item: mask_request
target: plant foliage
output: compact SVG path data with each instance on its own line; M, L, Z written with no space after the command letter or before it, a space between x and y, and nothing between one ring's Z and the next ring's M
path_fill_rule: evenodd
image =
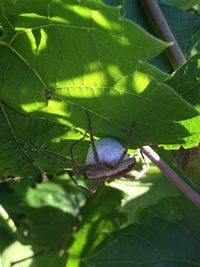
M200 30L200 17L193 14L199 12L198 1L170 1L170 7L164 0L161 6L164 14L187 59L186 63L171 75L171 68L163 52L171 45L155 37L138 1L64 0L18 0L14 1L0 0L0 174L0 252L0 266L34 267L55 266L67 267L86 266L165 266L182 267L199 266L199 209L183 197L161 172L152 165L149 172L142 180L137 182L120 180L105 185L101 184L95 196L88 196L74 185L64 171L71 168L70 148L73 143L81 138L88 128L86 116L86 111L90 111L95 137L99 138L109 136L118 139L122 144L126 144L131 125L134 123L134 135L130 148L135 149L145 145L163 146L166 150L184 148L192 148L198 145L200 137L199 95L200 97L199 72L200 60L197 54ZM83 165L89 144L88 137L75 150L75 160ZM170 160L171 167L182 173L174 161ZM197 174L194 179L197 191L199 187ZM12 179L20 178L20 182L3 182ZM79 183L87 184L80 176ZM170 158L170 152L165 152Z

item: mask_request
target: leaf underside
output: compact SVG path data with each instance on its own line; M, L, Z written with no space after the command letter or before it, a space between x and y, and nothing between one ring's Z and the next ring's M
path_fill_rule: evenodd
M58 153L62 139L66 140L66 146L62 148L60 153L64 160L69 160L69 148L73 141L77 140L88 127L85 114L85 109L92 113L92 123L95 135L99 137L110 136L118 139L125 145L130 127L134 122L134 138L131 146L136 148L146 144L164 145L169 149L177 149L181 145L188 147L197 145L199 138L199 130L196 126L199 121L199 112L183 99L171 88L163 83L165 75L150 65L144 63L163 51L169 44L163 42L146 33L137 25L125 19L120 18L120 9L109 7L100 2L83 1L79 4L75 1L43 1L35 0L31 2L27 0L20 2L14 3L1 0L0 19L2 34L0 41L0 97L2 102L1 122L3 146L1 152L3 160L11 162L14 154L16 161L20 155L23 159L21 165L28 163L28 169L36 168L27 153L27 149L21 149L26 143L23 132L40 147L47 141L46 148ZM14 162L13 173L23 174ZM86 153L86 149L79 149L81 159ZM49 128L54 127L53 136L49 136ZM72 128L80 129L80 134L72 130ZM39 169L44 169L47 167L42 163ZM24 113L28 114L29 120L24 118ZM6 105L10 106L13 110L11 113ZM53 148L48 146L54 142ZM28 172L24 167L24 174ZM46 141L42 136L46 136Z

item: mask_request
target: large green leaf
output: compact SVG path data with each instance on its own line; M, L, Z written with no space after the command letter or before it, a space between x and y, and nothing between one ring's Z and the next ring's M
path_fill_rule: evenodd
M17 241L16 241L5 249L2 255L2 263L3 267L10 267L12 262L14 262L22 259L33 255L33 250L32 252L31 246L26 245L26 246L23 245ZM31 265L32 259L27 259L27 260L23 262L18 264L19 267L27 267ZM17 250L17 254L16 252Z
M42 266L56 267L54 266L64 267L67 259L67 255L63 254L58 250L53 250L48 251L48 249L41 248L37 247L38 248L32 248L32 247L28 245L24 245L17 241L15 242L14 242L3 251L2 258L2 266L5 267L15 266L15 264L19 267L44 267ZM1 257L0 259L0 264L1 262Z
M180 194L180 196L164 198L158 202L158 205L154 205L148 208L148 212L155 214L160 217L164 218L183 227L189 231L193 232L194 235L199 238L200 236L199 219L200 221L200 211L199 207L195 206L194 203L193 203L184 196Z
M176 267L182 266L186 267L199 266L199 253L198 253L200 244L199 239L200 232L199 229L199 222L200 210L190 201L182 195L179 196L164 198L154 205L140 211L137 222L121 230L113 233L113 237L108 240L107 243L102 244L102 249L90 254L86 257L83 257L82 266L150 266L148 267L161 266L165 267L170 266ZM137 204L130 200L133 211Z
M140 213L145 208L157 203L161 199L165 198L167 196L174 196L178 194L177 188L168 180L168 178L158 171L156 167L152 167L145 176L140 179L142 180L136 181L127 181L119 180L113 181L110 185L126 193L123 199L122 204L122 210L128 214L129 222L135 222L138 220Z
M72 229L76 226L77 220L69 214L65 213L60 210L56 208L50 207L44 207L40 208L31 208L27 210L27 217L24 222L28 225L27 240L29 242L36 245L43 246L50 248L58 248L64 246L65 243L69 245L72 240L72 235L73 233ZM24 229L23 225L22 223L21 228Z
M131 123L136 121L134 145L136 147L146 144L164 144L177 149L181 144L190 147L196 145L199 140L198 136L199 130L192 122L199 114L193 107L176 94L173 89L159 82L164 80L164 74L141 62L149 60L169 46L143 31L140 27L120 17L120 9L108 7L99 1L83 1L79 4L75 1L43 1L35 0L31 2L27 0L9 3L5 0L1 0L0 19L2 37L0 41L0 97L6 104L1 105L0 123L1 129L1 159L9 163L13 175L27 175L44 170L53 173L57 172L59 168L54 164L50 166L48 157L42 157L40 153L30 145L30 140L37 146L61 156L66 160L66 168L70 162L69 151L71 143L82 135L78 132L71 131L71 127L77 127L81 134L88 127L84 110L91 110L93 127L97 136L112 136L118 138L125 144ZM83 161L86 154L86 141L77 150L77 158ZM29 112L28 116L21 111ZM61 125L68 123L69 127Z
M96 4L86 0L80 4L73 0L64 3L61 1L42 1L35 0L30 4L29 0L19 4L11 4L7 5L7 1L2 1L2 11L3 15L1 21L2 26L6 28L8 32L0 42L1 48L0 52L2 60L3 68L1 83L1 98L8 103L17 108L21 108L30 112L41 108L47 105L47 101L50 93L62 88L63 90L67 87L73 91L77 87L81 86L85 87L90 86L109 86L113 80L117 80L131 71L138 60L148 60L168 46L167 44L154 38L147 34L139 27L125 20L119 20L119 8L110 8L100 3Z
M200 55L198 54L189 59L184 65L175 72L171 79L170 78L167 82L168 85L173 87L180 96L193 105L196 109L200 110Z
M2 131L0 131L1 146L0 147L0 158L6 162L9 166L4 166L6 174L10 169L10 175L19 175L23 176L27 175L38 175L43 170L51 173L55 173L67 166L71 166L70 162L69 151L70 146L74 143L74 140L79 139L82 135L73 131L68 127L58 123L49 121L38 117L34 118L29 115L18 112L10 108L6 104L1 104L0 119L0 124ZM42 146L42 151L48 152L51 156L55 157L55 161L48 157L42 154L38 151ZM78 150L78 158L83 157L86 155L82 152L82 148L85 147L85 142ZM57 157L62 159L63 163L59 164L55 162Z
M54 183L46 181L47 182L35 185L32 179L24 179L17 183L13 181L9 183L4 183L0 184L0 201L6 209L10 216L13 220L17 227L17 231L14 236L12 232L10 234L8 227L5 227L6 223L2 219L0 226L0 247L3 266L10 266L10 262L22 261L17 264L20 266L47 266L62 266L64 267L68 256L66 253L65 249L70 247L72 240L72 235L78 224L80 208L85 202L85 197L82 192L76 190L67 184L64 178L59 177L59 178L54 179ZM13 241L20 239L21 243ZM26 257L30 257L29 261ZM30 180L32 183L32 188L31 186ZM36 186L35 191L33 187ZM66 205L62 207L61 205Z
M11 244L13 243L14 237L13 232L10 231L10 229L8 229L8 225L6 223L4 219L0 218L0 251L2 251ZM0 264L1 262L1 256L0 258ZM1 263L0 265L1 267Z
M160 4L161 9L173 33L183 52L186 56L190 55L192 49L198 42L200 38L200 18L177 8L175 6L188 7L193 5L195 2L199 2L199 0L195 1L179 0L163 0L164 4ZM140 25L145 29L152 34L154 33L150 24L146 17L138 0L124 0L124 16L129 19ZM166 57L166 55L162 54L150 61L154 65L167 72L171 72L172 68ZM118 5L120 1L116 0L105 0L106 4ZM168 5L174 4L174 6L170 6Z
M119 229L122 225L126 224L126 217L124 213L120 212L120 208L122 196L122 192L103 186L102 186L95 195L88 199L85 206L82 209L80 214L82 219L79 227L73 236L74 238L74 242L69 250L69 257L66 267L76 267L80 266L80 262L81 258L86 256L89 254L99 250L102 246L107 238L109 238L114 230Z
M199 266L200 257L199 255L200 243L199 239L195 237L195 233L184 228L179 224L171 222L165 218L160 217L156 213L144 212L141 222L138 224L133 224L122 230L115 233L111 242L105 246L102 250L91 256L83 259L82 266L127 266L135 267L140 266L157 267L155 266L166 267L188 267Z
M70 190L64 179L60 177L56 177L53 182L47 181L43 183L33 185L31 188L26 179L21 180L21 183L0 184L1 195L5 191L11 191L5 197L9 198L13 195L19 198L13 198L12 203L12 207L6 207L17 225L17 232L24 244L30 244L29 249L31 249L30 253L25 254L27 246L18 243L10 246L10 239L1 231L2 223L0 229L0 243L4 260L10 262L23 259L27 256L31 256L38 253L39 255L34 257L28 261L23 261L23 266L27 266L32 261L31 266L65 266L64 263L68 258L67 266L79 266L80 256L99 249L99 245L109 236L111 232L118 229L127 222L127 216L120 211L122 192L110 188L103 185L99 189L95 195L86 197L80 192L74 188ZM20 251L19 256L17 252L18 248ZM16 213L14 207L14 203L16 208ZM20 187L24 188L20 191ZM10 252L10 259L8 256Z
M64 180L65 184L62 185L51 182L48 182L40 184L37 185L36 188L29 188L26 194L26 202L28 206L35 208L48 207L46 206L53 207L54 207L63 211L64 212L68 213L75 217L79 214L80 210L80 206L84 205L85 199L82 192L78 190L74 190L74 187L70 187Z

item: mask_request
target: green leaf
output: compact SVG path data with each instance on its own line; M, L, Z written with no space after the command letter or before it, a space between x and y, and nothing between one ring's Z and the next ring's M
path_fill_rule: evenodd
M66 263L67 259L67 256L63 254L59 251L58 250L52 251L48 251L48 249L41 248L37 247L32 248L32 247L28 245L24 245L17 241L16 241L5 249L2 254L2 266L5 267L10 267L14 263L19 267L45 267L43 266L56 267L54 266L64 267ZM0 259L0 264L1 262L1 257Z
M67 252L63 251L59 251L55 250L56 251L48 251L47 254L44 250L44 253L38 257L34 258L34 261L32 262L31 267L45 267L43 266L53 267L57 266L61 267L65 267L66 265L67 259L68 257Z
M109 85L113 78L117 78L130 72L135 64L140 60L148 60L160 52L169 45L145 33L140 27L125 20L119 20L119 8L110 8L100 3L94 3L86 0L80 3L73 0L65 2L59 1L42 1L36 0L31 3L27 0L19 4L7 3L2 0L3 16L2 21L3 25L7 21L7 27L11 27L17 31L0 43L0 55L4 70L1 74L2 78L0 84L2 89L0 96L6 103L29 112L40 109L46 106L51 93L59 87L63 90L67 87L73 88L77 86L82 86ZM67 112L70 116L70 108ZM11 93L13 97L10 98Z
M10 267L12 262L14 262L25 258L33 255L33 252L31 246L26 245L22 245L20 242L16 241L5 249L2 254L2 266L5 267ZM32 259L27 259L27 260L22 262L18 264L17 263L18 267L29 267L32 261Z
M168 197L163 199L158 202L158 205L154 205L150 207L147 209L149 213L155 214L159 217L166 218L166 220L177 224L181 226L185 229L190 232L192 232L195 237L200 238L199 219L200 221L200 211L199 207L195 206L194 204L183 195L179 195L181 196L172 197Z
M20 207L21 202L21 198L12 192L2 192L0 196L0 202L3 207L9 212L12 213L12 212L16 214L20 214L24 211L22 207ZM16 206L16 204L17 203L20 205Z
M186 56L190 55L192 48L199 42L200 36L200 18L189 13L179 9L174 6L168 6L174 2L176 6L177 2L179 2L183 4L187 4L187 8L195 3L193 2L199 2L199 0L194 0L189 1L185 0L177 0L163 1L167 5L161 4L160 6L163 13L175 37L183 52ZM140 5L139 1L135 0L125 0L124 3L125 17L129 19L142 26L146 30L152 34L154 33ZM172 68L165 55L163 53L149 62L166 72L172 72ZM117 5L119 1L115 0L115 1L106 0L105 2L109 4Z
M54 179L55 183L51 182L46 182L41 184L35 185L31 179L33 187L37 186L35 190L30 187L30 179L24 179L17 183L12 182L7 184L3 183L0 187L0 202L7 204L5 206L11 217L14 218L17 228L16 236L11 236L1 222L0 233L0 248L3 256L2 256L6 263L21 260L20 266L30 266L30 261L32 266L41 267L46 265L54 267L55 266L65 266L67 258L67 255L65 249L69 247L72 241L73 227L76 228L77 226L80 207L84 204L85 200L83 193L66 184L66 180L59 178ZM15 245L11 245L11 241L17 237L21 239L24 244L28 244L32 245L30 253L26 253L26 248L29 247L21 244ZM36 203L40 208L35 209L27 207L28 204L33 207ZM29 196L29 202L26 201L26 196ZM31 256L30 260L26 260L25 258ZM65 209L65 214L60 210ZM18 253L18 248L22 253ZM66 206L61 208L61 205L65 205ZM72 216L67 212L71 212ZM60 209L55 209L55 207Z
M175 72L171 79L170 78L167 82L168 85L173 87L178 94L184 99L191 104L196 108L196 110L200 111L200 100L199 102L200 90L199 80L200 78L200 59L199 54L198 54L189 59L186 63ZM198 126L200 122L199 120L199 116L197 116L187 122L185 120L184 124L187 128L188 122L190 126L190 127L194 127L194 128ZM194 142L194 146L198 146L198 141L200 138L200 134L198 130L193 136L189 137L188 142L188 144L193 142L196 139L197 142ZM185 145L184 147L189 148L190 146Z
M77 190L76 191L74 187L67 186L67 183L65 187L61 185L50 182L46 182L41 184L37 184L35 188L29 188L26 195L26 203L31 207L36 208L47 207L47 206L56 208L62 210L62 211L70 214L75 217L79 214L80 210L80 206L84 204L85 200L85 197L83 197L83 193L81 191Z
M67 267L76 267L80 266L81 257L84 257L95 251L98 251L110 236L113 231L118 229L126 223L126 217L124 213L120 212L120 207L122 196L122 192L103 186L98 189L96 194L88 199L85 206L83 207L80 214L82 218L80 226L74 234L74 242L69 250L69 257Z
M0 218L0 252L1 252L13 242L14 238L13 232L11 232L7 225L7 222L5 222L5 219ZM0 264L1 262L1 256L0 258ZM0 265L1 267L1 263Z
M123 77L115 83L109 88L104 88L98 86L94 88L88 87L84 89L84 98L82 94L83 87L78 87L74 90L68 88L56 90L53 94L58 98L93 112L97 116L92 116L93 127L97 136L107 136L112 135L120 140L127 139L128 134L128 130L131 126L131 122L136 122L135 133L135 144L140 145L147 143L152 144L185 144L190 135L187 128L181 126L180 121L187 122L199 113L184 101L170 88L163 84L157 83L152 77L140 72L136 71L131 74ZM72 118L80 127L87 128L87 122L83 120L85 116L83 112L81 113L76 112ZM189 129L194 133L195 129Z
M191 177L191 181L195 184L196 188L200 191L200 163L199 165L200 159L200 154L199 145L198 147L193 149L193 153L190 154L188 160L188 162L185 169L186 173Z
M199 257L200 242L191 231L190 232L179 225L171 222L152 213L146 212L143 216L143 221L139 224L133 224L122 230L115 233L111 242L100 251L93 255L84 259L81 266L110 266L130 266L134 267L143 265L150 267L162 266L167 267L171 266L176 267L188 267L199 266L200 255Z
M171 183L166 176L165 176L156 168L151 167L147 174L138 181L127 181L119 180L113 181L110 185L126 193L125 197L123 198L122 205L122 210L128 214L129 223L138 221L140 214L145 208L157 203L159 200L164 198L168 196L176 196L178 193L177 189L174 184Z
M181 66L167 82L168 85L174 88L177 93L188 102L194 106L199 112L200 110L200 54L197 54L189 59L183 66Z
M119 20L119 8L110 8L100 3L92 3L88 1L78 4L74 1L67 2L53 1L48 5L47 1L42 1L35 0L34 2L24 1L20 3L9 3L2 1L2 15L0 19L2 26L8 33L2 37L0 45L1 65L0 81L1 89L0 98L16 109L33 112L37 118L30 117L14 111L2 104L1 127L3 129L1 139L3 143L1 149L2 159L9 163L12 175L28 175L32 173L36 174L42 170L55 173L59 168L54 165L50 166L49 162L41 157L37 158L29 144L30 139L36 146L65 157L69 163L69 148L73 140L80 139L80 134L76 134L67 127L58 124L65 123L86 129L84 109L90 109L94 112L98 112L100 124L97 128L97 135L99 126L103 129L102 135L110 135L114 133L125 142L127 130L130 126L131 121L140 119L146 112L144 108L146 101L144 96L140 109L140 96L133 95L132 100L124 111L123 102L125 106L129 96L124 87L124 83L120 89L118 81L131 77L126 75L143 65L137 64L139 60L149 60L169 45L156 39L146 33L139 27L126 20ZM131 105L143 112L132 117L126 110ZM183 117L194 116L193 110L184 104L180 108L185 110ZM141 82L149 82L152 78L139 76L136 85L141 93ZM162 137L158 142L155 133L150 133L148 137L143 137L152 143L163 142ZM157 73L144 65L145 70L158 78L163 75ZM119 121L113 121L112 116L115 106L119 115ZM86 149L80 149L77 157L83 159ZM119 90L124 91L125 95L124 100L119 96ZM44 121L44 117L56 121L56 125L50 122ZM100 106L102 94L107 101ZM97 97L90 108L94 93ZM80 96L84 103L77 102ZM110 116L108 123L105 116ZM182 101L177 99L176 105ZM96 111L96 103L100 109ZM117 89L112 88L116 83ZM113 107L114 101L116 96L116 103ZM151 121L154 117L146 119ZM144 128L139 131L139 136ZM65 138L62 134L66 131ZM62 139L67 139L66 144ZM188 109L190 114L186 115Z
M159 82L165 82L166 79L170 78L170 75L164 72L163 72L159 69L150 64L143 62L139 62L137 66L137 71L143 73L144 73L154 78Z
M40 118L34 118L29 115L26 115L20 112L17 112L4 104L1 104L0 119L0 127L4 130L0 132L1 145L0 148L0 158L6 162L10 168L10 175L15 175L23 176L36 175L40 174L42 170L48 171L55 174L60 169L69 166L70 160L69 153L69 149L74 142L73 138L80 138L80 134L73 131L68 127L57 123L48 121ZM39 152L42 146L42 151L48 152L50 156L54 156L55 160L53 161ZM60 157L64 162L60 165L54 161ZM80 146L79 159L83 153ZM36 148L36 150L31 143L32 142ZM5 169L5 173L7 173L8 169Z
M165 49L169 45L145 33L140 27L127 20L120 18L120 8L111 8L99 2L84 1L80 3L73 1L42 1L36 0L32 2L28 1L12 3L2 0L0 22L7 32L0 41L1 70L0 77L0 97L15 110L10 109L6 104L1 104L0 125L3 130L0 135L2 143L0 159L8 162L12 175L37 175L43 171L56 174L61 168L40 154L40 148L66 160L66 167L71 167L69 152L72 143L83 135L79 132L71 131L71 127L77 127L81 133L88 127L84 110L91 110L93 127L97 136L112 136L125 143L131 123L136 121L134 146L138 147L144 144L161 144L167 147L177 148L181 145L191 147L197 144L199 132L196 126L193 122L199 113L167 86L161 83L165 80L166 75L143 62L150 59ZM75 152L77 161L83 163L86 153L88 141L80 145ZM29 112L29 116L22 114L22 110ZM39 148L34 148L30 141Z
M90 254L88 257L84 257L82 261L82 266L139 266L143 265L151 267L158 266L171 266L176 267L182 266L186 267L199 266L199 253L198 253L200 244L199 239L200 234L199 227L199 223L200 209L184 196L180 196L164 198L155 205L153 205L145 209L141 212L137 223L132 224L122 230L114 232L112 238L106 244L102 244L102 249ZM131 204L136 206L136 203Z
M189 56L192 49L199 41L200 39L200 17L192 15L191 13L185 12L175 7L171 7L166 5L161 5L162 10L173 33L185 56Z
M58 209L51 207L44 207L37 209L31 208L27 210L27 219L25 220L28 225L28 231L27 236L29 241L33 244L41 246L45 246L49 248L58 248L64 245L64 243L70 244L72 236L73 231L72 230L76 223L76 219L69 214L67 214Z

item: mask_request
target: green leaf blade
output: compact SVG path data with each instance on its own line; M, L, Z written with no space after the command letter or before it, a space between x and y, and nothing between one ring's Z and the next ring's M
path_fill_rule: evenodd
M152 267L160 266L171 267L171 266L178 267L182 266L186 267L199 266L199 254L198 252L200 244L198 239L193 236L190 232L179 226L155 215L146 212L146 216L142 224L133 224L115 234L113 240L102 250L90 257L83 260L82 266L94 265L97 266L131 266L136 267L142 265Z

